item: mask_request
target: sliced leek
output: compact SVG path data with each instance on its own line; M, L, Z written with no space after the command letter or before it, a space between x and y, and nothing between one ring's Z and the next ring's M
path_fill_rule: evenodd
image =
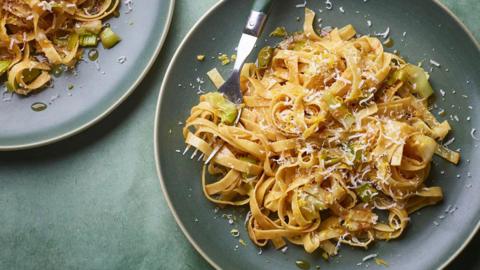
M109 49L113 47L119 42L121 41L121 39L112 29L107 27L101 32L100 37L102 44L105 48Z

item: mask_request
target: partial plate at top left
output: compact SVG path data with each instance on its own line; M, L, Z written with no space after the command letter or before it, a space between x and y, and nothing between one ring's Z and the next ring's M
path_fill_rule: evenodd
M18 150L36 147L52 143L69 137L86 129L99 121L111 112L129 96L140 82L152 65L163 44L169 28L174 7L174 0L161 0L157 1L121 1L120 16L112 18L107 21L115 33L122 37L122 41L109 51L98 45L99 56L96 61L91 61L86 57L76 65L75 72L65 72L59 77L54 77L52 81L52 87L37 91L27 96L21 96L7 92L5 87L2 91L0 102L0 151ZM31 108L34 103L46 104L47 108L39 112Z

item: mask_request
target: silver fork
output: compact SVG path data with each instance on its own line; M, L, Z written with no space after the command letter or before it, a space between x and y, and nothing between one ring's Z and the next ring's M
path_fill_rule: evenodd
M240 75L241 69L246 59L254 48L257 40L262 32L272 5L275 0L255 0L246 25L244 29L237 48L237 56L232 73L226 82L217 90L222 93L231 101L238 105L242 104L243 98L240 87ZM206 159L204 163L207 164L211 161L222 148L224 144L223 141L217 145ZM237 125L240 121L242 110L239 105L237 117L233 125ZM190 158L193 159L197 153L196 149ZM183 154L187 152L191 145L188 145ZM199 160L203 158L203 154L197 159Z

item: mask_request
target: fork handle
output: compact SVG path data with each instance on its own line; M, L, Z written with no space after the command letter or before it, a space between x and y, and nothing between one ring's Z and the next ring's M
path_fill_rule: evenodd
M250 35L257 37L261 35L264 26L266 22L267 18L272 6L272 3L276 0L255 0L246 26L243 32Z
M252 10L266 14L268 14L270 11L272 4L273 0L255 0L253 5Z

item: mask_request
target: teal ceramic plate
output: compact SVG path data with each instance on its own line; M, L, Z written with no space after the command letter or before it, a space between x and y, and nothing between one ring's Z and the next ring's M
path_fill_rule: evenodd
M99 46L100 55L97 63L87 60L78 64L77 69L77 74L64 73L60 78L54 78L53 88L49 88L26 97L16 96L2 91L2 98L0 102L0 150L15 150L34 147L51 143L71 136L89 127L107 115L121 103L135 88L146 74L159 52L167 33L173 12L174 0L160 0L156 1L133 1L133 8L130 12L122 0L120 17L108 20L112 27L124 40L112 49L106 50ZM46 110L39 112L35 112L31 109L31 105L36 102L42 102L48 106ZM124 56L127 60L121 65L119 58ZM68 90L69 84L74 85L73 90Z
M395 45L390 51L397 49L413 63L423 61L427 69L431 69L431 82L435 89L446 91L444 97L437 91L435 114L442 109L446 111L446 116L440 119L449 119L454 131L450 136L456 140L449 146L462 152L462 163L456 167L436 158L431 173L429 183L442 186L446 198L441 204L426 208L411 217L411 222L402 238L388 242L378 242L368 250L354 249L342 246L338 256L325 263L319 253L307 254L300 248L290 245L285 254L270 247L265 249L259 254L259 249L250 242L244 228L245 210L219 209L204 198L200 185L201 163L175 152L185 148L181 132L181 124L189 114L190 108L198 102L198 90L210 90L214 89L204 74L213 67L219 67L222 74L226 77L233 65L221 66L215 57L220 53L233 54L250 7L250 1L229 0L219 3L203 17L185 39L175 55L166 75L160 94L156 122L155 142L158 172L165 195L178 223L195 248L216 268L231 269L295 269L295 261L301 259L309 261L313 270L317 264L323 269L386 269L370 261L358 265L366 255L375 253L390 264L389 269L434 269L443 267L457 255L478 228L480 216L480 185L479 180L480 142L471 136L472 128L480 129L480 67L478 63L480 52L477 43L456 18L437 2L428 0L422 1L375 0L361 1L333 0L333 10L326 9L324 1L308 1L307 6L316 11L324 26L343 26L350 23L361 33L385 32L388 26ZM269 34L275 26L284 25L290 32L301 28L304 9L295 7L304 0L282 0L277 2L264 33ZM230 233L231 228L238 228L242 239L246 240L246 246L241 245ZM195 59L197 54L207 54L208 61L199 63ZM258 47L278 41L262 38ZM442 65L437 67L429 63L431 58ZM231 225L227 214L233 214ZM368 27L367 20L372 21L372 26Z

